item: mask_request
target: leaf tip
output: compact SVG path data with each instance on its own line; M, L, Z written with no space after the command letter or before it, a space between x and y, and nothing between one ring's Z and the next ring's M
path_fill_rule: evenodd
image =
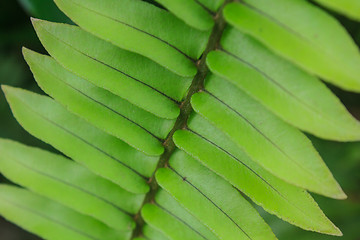
M23 46L22 49L22 54L26 62L27 62L27 60L29 56L30 55L35 52L33 52L33 51Z
M35 30L36 31L38 31L38 28L45 24L46 23L51 23L51 22L44 20L36 18L31 17L30 19Z
M348 198L348 197L345 192L344 192L340 186L338 188L338 193L333 196L333 198L341 200L344 200Z
M333 224L333 228L331 232L328 233L329 235L338 236L340 237L344 235L343 234L341 230Z
M8 85L1 85L1 88L4 93L6 100L10 106L11 110L12 109L12 105L13 99L16 95L16 93L19 89L20 88L16 88Z
M321 194L328 197L335 199L342 200L347 199L347 196L340 185L331 174L331 180L329 183L327 190L326 189L323 193L319 193Z
M37 18L31 17L30 18L30 19L33 25L35 25L42 21L42 20Z
M8 85L1 85L1 88L5 95L6 98L10 90L11 91L12 88L14 88Z

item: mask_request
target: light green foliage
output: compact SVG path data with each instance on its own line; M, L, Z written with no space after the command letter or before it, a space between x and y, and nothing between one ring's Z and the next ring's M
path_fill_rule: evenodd
M179 151L174 154L170 161L170 165L172 169L162 169L158 171L156 178L160 185L173 196L185 208L208 227L221 239L276 239L267 225L263 222L258 214L247 201L243 198L239 192L235 189L226 181L195 161L194 159L184 153ZM188 137L187 140L192 141ZM187 197L192 195L192 198Z
M174 122L164 119L160 119L153 115L134 106L105 90L97 87L86 81L68 72L49 57L25 50L24 55L40 87L47 93L70 110L88 121L99 128L123 140L133 147L143 151L150 155L157 155L162 152L162 148L155 136L149 134L147 130L140 125L147 125L152 130L153 134L159 137L165 138ZM155 122L164 122L165 130L155 128L158 126L150 125ZM134 121L129 121L129 119L135 119L138 123Z
M171 239L177 240L188 239L200 240L203 239L202 236L193 231L190 226L187 225L168 212L156 205L150 204L145 204L142 209L142 215L145 221L153 227L157 229L163 233L163 234Z
M199 3L203 5L203 6L211 11L216 12L224 2L226 0L195 0Z
M327 219L308 193L302 189L289 184L274 176L254 162L223 133L217 129L197 114L190 119L189 127L192 132L186 131L178 131L174 136L176 144L211 170L218 174L261 206L267 211L289 222L305 229L334 234L340 234L338 229Z
M232 28L226 31L222 39L222 46L225 51L219 51L213 52L208 55L207 62L212 72L222 77L241 89L260 102L270 110L288 122L303 130L323 138L341 141L350 141L359 140L360 136L360 123L349 114L346 109L332 92L319 80L315 77L301 70L287 61L277 56L253 38Z
M164 209L172 214L192 228L196 232L204 238L211 240L215 240L218 238L210 230L192 215L188 212L169 194L165 191L163 190L159 190L155 197L155 199L156 203Z
M112 227L116 229L130 231L134 228L134 223L127 213L136 213L139 209L145 195L138 195L132 194L122 189L116 185L106 180L95 175L79 165L60 156L34 148L30 148L15 142L4 140L0 140L0 149L2 154L0 157L0 171L4 173L7 178L30 189L65 205L84 214L88 214Z
M360 92L360 81L358 77L360 74L360 54L358 48L349 35L341 26L337 20L318 8L303 0L272 0L270 5L267 0L246 0L245 4L235 3L227 5L224 11L225 18L233 25L248 34L259 40L275 52L288 59L305 69L338 86L351 91Z
M336 182L309 140L301 132L277 118L252 99L225 82L216 80L216 82L211 81L210 87L205 87L212 93L197 93L192 98L192 105L195 111L200 114L229 136L231 140L243 148L250 157L270 172L288 182L318 193L335 198L342 198L346 197ZM259 145L262 147L259 152Z
M165 71L155 64L146 59L115 47L85 32L77 27L68 25L51 23L40 20L33 20L33 23L39 37L49 53L66 68L78 75L98 86L106 89L136 105L160 117L171 119L178 117L179 109L169 98L182 99L185 92L189 85L188 81ZM164 83L166 79L174 79L174 81ZM158 90L154 92L154 88Z
M127 50L138 53L147 57L182 76L194 76L196 73L196 68L194 64L186 55L192 58L197 59L201 54L205 47L208 34L191 28L185 25L174 16L163 10L146 3L140 1L126 0L119 1L115 0L95 0L91 1L81 0L55 0L60 9L68 15L73 21L86 30L98 36L109 40L116 45ZM88 21L90 17L93 21ZM151 24L148 23L151 19Z
M329 8L344 14L353 19L360 21L360 1L356 0L344 0L340 1L336 0L314 0L317 2Z
M146 238L146 239L155 240L170 240L160 232L156 230L148 225L144 225L143 230L142 228L143 233Z
M100 240L104 239L113 240L124 240L129 239L131 232L119 232L108 227L104 224L88 216L85 216L77 212L63 206L31 192L20 188L6 185L0 185L0 210L3 216L11 221L15 221L21 226L28 230L33 232L47 239L62 240L65 235L67 240Z
M201 5L197 4L195 0L155 0L164 6L175 15L191 26L200 30L204 30L204 31L208 30L212 28L214 24L213 20L211 16Z
M94 172L116 183L125 189L137 193L144 193L148 191L148 187L145 181L140 174L129 166L131 164L135 165L131 158L120 158L122 151L119 152L119 157L114 156L112 153L114 147L121 147L125 150L129 146L119 141L114 137L110 137L96 128L88 124L83 120L68 112L59 104L47 97L28 92L24 90L8 87L4 87L7 99L17 120L21 123L24 128L35 136L52 145L68 156L90 168ZM142 164L143 159L138 157L138 165ZM131 155L136 155L137 153L129 149ZM110 145L106 145L108 141ZM100 148L104 146L105 149Z
M341 231L327 218L308 191L337 199L347 197L303 130L325 139L341 141L355 141L360 139L360 126L332 92L315 75L350 91L360 92L360 57L358 48L340 24L331 16L305 0L247 0L235 3L222 0L158 0L153 4L139 0L55 0L57 5L77 26L32 19L35 31L50 56L42 55L24 47L23 54L39 86L50 97L7 86L2 87L14 116L25 130L60 151L64 156L20 144L9 140L0 139L0 171L8 179L31 190L8 186L0 186L0 214L24 228L46 239L107 240L135 239L140 240L273 240L278 239L252 204L257 204L266 211L300 228L330 235L341 236ZM340 7L328 0L327 5L356 18L348 8L355 2Z

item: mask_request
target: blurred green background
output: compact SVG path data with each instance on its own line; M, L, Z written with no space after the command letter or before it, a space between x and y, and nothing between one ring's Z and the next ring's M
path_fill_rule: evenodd
M360 143L340 143L324 141L310 136L312 141L339 182L349 197L344 202L313 195L328 217L343 231L345 237L339 238L304 231L280 220L273 216L266 213L259 208L260 212L272 228L280 240L331 240L335 239L350 240L360 240ZM41 92L34 81L31 73L22 57L21 51L22 45L39 52L45 53L31 25L30 16L53 21L72 23L56 7L52 0L13 0L11 1L0 1L0 83L23 88L38 92ZM51 149L51 148L28 134L17 123L13 117L2 93L0 93L0 137L14 139L30 145ZM39 239L1 218L0 219L0 240L30 240ZM360 119L360 94L353 94L331 87L354 116ZM360 47L360 23L349 20L335 14L331 13L339 19ZM0 182L8 182L3 178L0 174Z

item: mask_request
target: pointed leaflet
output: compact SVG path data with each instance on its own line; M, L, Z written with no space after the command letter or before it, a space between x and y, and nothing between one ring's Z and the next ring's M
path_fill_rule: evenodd
M144 195L136 195L128 192L122 189L118 186L106 180L95 175L79 165L59 155L54 154L38 149L28 147L12 141L0 139L0 148L1 152L0 161L0 170L4 176L16 183L24 186L38 193L63 204L86 215L90 215L95 218L105 223L112 228L127 231L133 229L135 225L129 213L136 213L139 209L144 198Z
M218 239L214 233L198 220L188 212L172 197L164 190L160 189L156 194L155 196L155 200L157 204L170 213L180 219L192 228L206 239L209 240L218 240Z
M197 71L194 63L189 57L196 59L201 55L205 47L209 33L198 31L188 26L183 22L164 10L142 1L136 0L95 0L91 1L83 0L55 0L58 7L82 28L93 34L111 42L116 45L122 48L142 55L149 58L170 70L182 76L194 76ZM151 24L148 23L151 18Z
M336 0L314 0L317 2L333 10L343 14L355 20L360 21L360 1L356 0L344 0L340 1Z
M226 20L237 28L259 40L275 52L297 64L305 69L346 90L360 92L360 56L359 49L349 35L336 19L332 17L322 10L304 0L270 0L250 0L246 0L244 4L238 3L228 4L224 10L224 15Z
M155 0L164 6L172 13L179 18L189 25L197 29L205 31L210 29L213 27L214 23L212 16L195 0Z
M179 113L179 108L171 97L178 99L182 99L187 89L190 85L190 80L186 78L182 78L164 69L160 66L141 56L120 49L108 43L89 34L77 27L64 24L52 23L40 20L33 20L34 27L41 41L48 52L67 69L98 86L104 88L125 99L137 106L160 117L171 119L176 118Z
M173 125L174 121L159 119L145 111L143 111L132 105L127 104L120 98L103 89L99 88L67 71L49 57L32 52L29 50L24 49L24 56L32 71L36 80L41 88L47 93L80 117L84 118L95 126L121 139L135 148L150 154L154 154L152 146L156 146L159 142L155 136L140 124L147 120L150 121L146 125L156 130L157 124L163 125L167 128L160 136L165 137L171 129L171 125ZM128 118L132 118L133 114L140 123L135 122ZM123 112L128 113L127 117Z
M151 169L155 168L157 160L150 158L143 154L141 154L114 137L108 135L67 111L59 104L47 97L32 93L24 90L7 87L2 87L15 117L22 126L33 135L50 144L62 152L80 163L85 165L95 173L100 175L116 183L126 190L135 193L143 193L147 192L149 188L144 177L138 171L146 168L145 164Z
M194 110L206 118L218 128L223 131L248 154L251 158L276 176L286 181L295 185L326 196L342 199L346 197L340 187L323 161L307 137L297 129L287 124L269 112L261 105L252 99L240 90L235 88L228 82L223 80L217 82L216 87L210 89L211 93L199 93L192 96L192 104Z
M100 103L113 111L118 113L136 124L141 126L158 137L165 138L171 129L176 119L172 119L172 120L160 118L134 105L112 93L85 80L61 68L54 60L49 57L42 55L27 49L23 48L24 57L29 61L29 65L31 64L38 67L44 72L46 69L49 76L51 72L52 75L63 76L63 78L56 78L60 81L62 81L70 87L76 89L81 93L87 94L95 101ZM42 79L46 82L50 80Z
M170 165L173 170L165 169L161 169L156 173L156 178L160 186L166 190L171 195L186 209L213 232L218 238L230 240L231 239L276 239L270 229L258 214L254 208L241 196L239 192L235 189L227 182L200 164L188 155L181 151L177 151L170 160Z
M277 115L289 123L301 129L323 138L341 141L352 141L360 139L360 124L346 109L337 97L319 80L307 73L301 70L289 62L277 56L266 48L260 43L251 37L241 33L233 29L228 29L224 34L221 41L224 51L211 52L207 58L207 63L212 72L226 79L256 99Z
M130 239L131 231L125 232L116 231L108 227L104 224L88 216L83 215L59 204L23 189L16 187L5 185L0 185L0 214L8 220L17 224L25 229L38 235L45 239L54 240L125 240Z
M204 238L197 233L190 227L168 212L156 205L150 204L145 204L141 211L141 214L145 221L151 226L159 231L164 235L173 240L181 240L185 239L198 240L203 240Z
M175 144L213 171L231 183L231 184L244 193L256 203L261 206L267 211L278 216L280 218L304 229L335 235L340 235L341 233L326 217L308 193L304 190L289 184L281 180L262 168L248 157L242 150L223 133L202 118L197 114L190 119L189 126L191 132L187 131L177 131L174 136Z

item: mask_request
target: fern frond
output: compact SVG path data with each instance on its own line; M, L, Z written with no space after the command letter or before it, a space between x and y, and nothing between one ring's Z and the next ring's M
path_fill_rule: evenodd
M131 193L124 190L118 186L96 175L79 165L61 156L57 155L35 148L30 148L12 141L0 140L1 157L0 164L0 168L7 178L40 194L63 204L81 213L90 215L115 229L125 231L130 231L136 226L130 214L135 214L140 208L145 195L140 195Z
M342 13L347 16L358 21L360 21L360 2L356 0L344 0L340 2L336 0L314 0L317 2L325 6L338 12Z
M221 42L222 50L211 52L207 58L207 64L213 73L227 80L238 87L261 103L274 113L289 123L305 131L322 138L343 141L357 141L360 135L360 124L346 109L339 100L320 80L274 54L263 45L255 39L232 28L228 28L225 32Z
M32 19L35 30L50 57L24 48L23 54L39 86L49 97L7 86L2 87L15 117L25 130L60 151L64 156L0 139L0 171L10 180L30 190L4 185L0 187L0 215L47 239L102 239L198 240L278 239L252 205L249 199L269 212L290 223L306 230L340 236L342 232L327 218L308 191L337 199L347 197L308 138L301 130L325 139L341 141L356 141L360 139L360 124L319 78L350 91L358 92L360 88L360 56L358 47L335 19L314 5L303 0L256 0L236 2L220 0L157 0L157 5L138 0L54 0L60 8L77 26ZM329 2L330 7L339 8ZM353 16L347 8L346 13Z
M270 5L266 0L244 0L245 4L235 3L229 4L224 11L224 16L230 23L244 32L256 38L277 53L295 63L304 69L346 90L360 92L360 81L358 77L360 73L360 57L358 48L354 42L337 20L318 8L303 0L296 0L292 1L282 0L273 0Z
M64 235L69 240L99 240L103 239L114 240L122 240L129 239L131 232L117 231L109 227L103 223L92 218L65 207L64 206L33 193L27 190L12 186L2 184L0 187L0 209L3 216L10 220L15 222L22 227L45 238L57 240L64 239Z

